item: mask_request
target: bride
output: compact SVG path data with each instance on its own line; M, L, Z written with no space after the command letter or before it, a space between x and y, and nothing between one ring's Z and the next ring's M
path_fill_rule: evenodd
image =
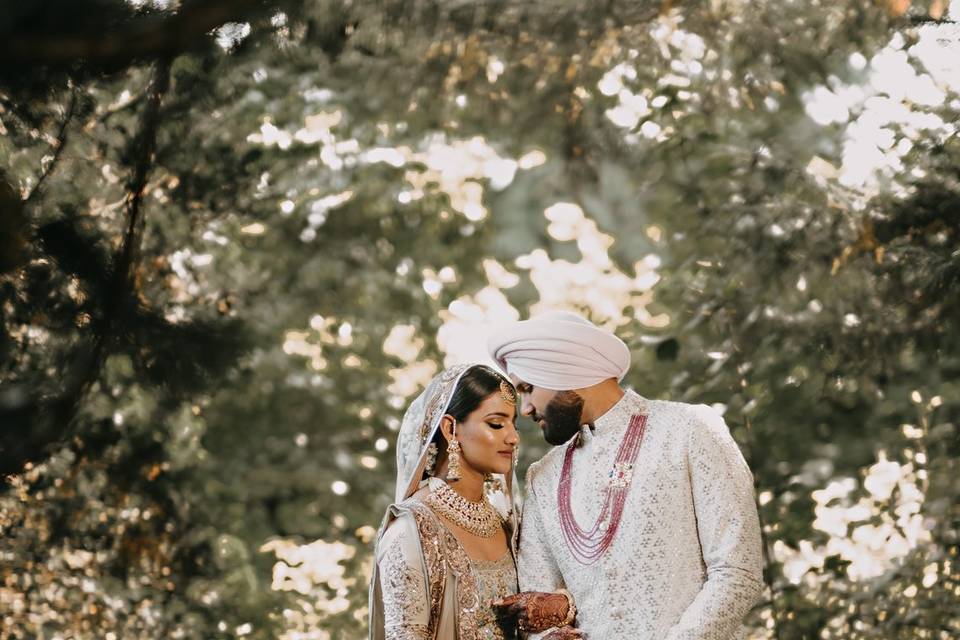
M516 429L516 395L512 385L493 370L483 366L457 366L436 376L405 413L397 443L398 472L395 504L388 509L377 544L375 568L371 586L371 638L405 640L461 638L515 638L515 629L499 622L487 602L517 592L514 550L515 515L512 508L513 466L518 440ZM490 482L485 477L496 473Z
M497 616L490 604L518 591L515 561L517 521L513 497L518 436L516 428L517 394L511 382L485 365L462 365L449 368L434 378L405 414L397 441L398 472L394 504L389 507L378 535L370 593L370 640L510 640L517 637L517 624ZM551 611L573 612L562 594L529 594L523 595L527 607L520 619L524 631L538 631L571 622L572 615L551 615ZM579 637L575 630L567 626L547 637L551 638Z

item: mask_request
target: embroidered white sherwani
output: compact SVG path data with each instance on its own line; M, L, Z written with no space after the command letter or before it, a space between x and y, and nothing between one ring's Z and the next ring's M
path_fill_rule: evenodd
M578 610L576 625L593 640L730 640L740 635L742 619L757 601L762 589L762 547L751 472L720 415L708 406L646 400L630 391L591 427L583 426L572 464L571 506L579 526L589 530L600 512L610 472L632 415L646 411L648 418L620 525L612 544L594 565L581 565L568 549L558 514L558 486L566 446L555 447L528 470L518 565L520 590L551 591L565 587L572 595Z

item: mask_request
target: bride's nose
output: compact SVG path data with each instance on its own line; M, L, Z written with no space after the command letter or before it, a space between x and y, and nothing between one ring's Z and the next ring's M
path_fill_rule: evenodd
M507 429L507 433L504 440L505 444L509 444L515 446L519 443L519 438L518 433L515 427L511 426L511 427Z

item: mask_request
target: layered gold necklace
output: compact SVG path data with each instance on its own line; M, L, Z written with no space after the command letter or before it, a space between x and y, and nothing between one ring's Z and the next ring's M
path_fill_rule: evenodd
M485 494L479 502L471 502L452 489L445 481L431 481L428 502L433 509L447 519L473 534L485 538L493 537L502 527L502 518L489 502Z

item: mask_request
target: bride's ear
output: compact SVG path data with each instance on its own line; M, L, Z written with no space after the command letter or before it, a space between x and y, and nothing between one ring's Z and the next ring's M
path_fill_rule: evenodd
M453 431L455 422L453 417L448 414L442 417L439 427L447 443L449 443L453 437Z

